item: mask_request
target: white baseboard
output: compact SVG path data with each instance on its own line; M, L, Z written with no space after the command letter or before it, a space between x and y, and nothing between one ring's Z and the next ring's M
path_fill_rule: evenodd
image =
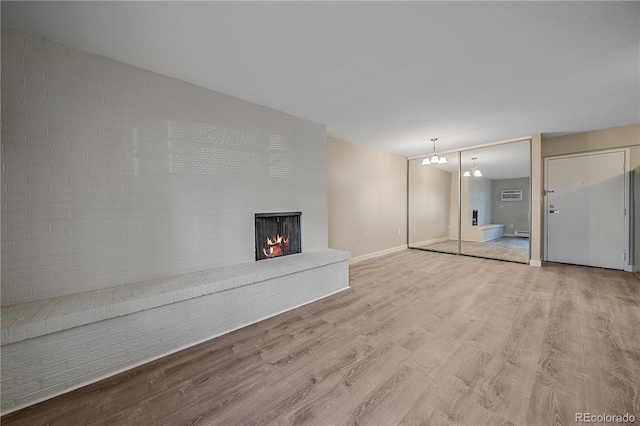
M396 252L402 251L407 249L408 247L407 245L399 246L367 254L351 258L348 264L353 264L368 260Z
M542 267L542 261L538 260L534 260L532 259L529 261L530 265L530 266L541 267Z
M411 243L410 244L411 247L418 247L431 244L438 243L450 240L451 238L448 236L444 236L446 237L442 237L428 240Z

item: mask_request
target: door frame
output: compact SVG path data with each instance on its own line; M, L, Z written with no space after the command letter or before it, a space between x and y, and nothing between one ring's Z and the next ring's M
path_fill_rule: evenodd
M624 248L625 254L624 267L624 271L633 272L630 245L631 216L632 212L630 208L630 172L629 168L630 152L630 148L617 148L611 149L590 151L568 154L544 157L543 186L543 198L542 200L544 212L543 218L544 222L544 229L543 260L548 262L548 216L549 212L547 207L548 163L551 160L597 155L618 152L624 152L624 175L623 179L624 185L624 207L626 212L624 222Z

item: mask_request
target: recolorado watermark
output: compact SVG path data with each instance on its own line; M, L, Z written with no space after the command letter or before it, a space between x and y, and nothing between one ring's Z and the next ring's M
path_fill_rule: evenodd
M581 413L575 413L575 423L635 423L636 417L632 414L618 414L614 415L610 414L603 414Z

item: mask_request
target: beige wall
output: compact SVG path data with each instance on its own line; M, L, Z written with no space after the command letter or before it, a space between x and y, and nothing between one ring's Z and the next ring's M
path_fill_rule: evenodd
M427 243L431 241L449 237L451 189L451 178L452 174L431 166L422 166L422 159L409 160L409 245L415 246Z
M614 148L636 146L640 146L640 124L633 124L635 125L624 126L581 133L552 138L544 138L542 141L542 156L544 157L576 153ZM637 162L640 161L640 156L636 152L635 159L632 154L632 168L640 164L633 164L633 161Z
M400 246L406 243L406 186L407 160L401 157L328 137L329 229L329 247L350 251L354 257L361 256ZM553 138L542 138L541 134L532 135L531 149L532 157L531 186L531 264L539 264L543 255L543 170L543 157L623 147L631 147L630 169L637 169L640 174L640 124L605 129ZM457 206L457 185L452 178L449 194L449 217L455 212L456 220L448 223L450 228L457 222L457 207L451 211L452 202ZM438 233L426 232L424 239L437 238ZM640 250L635 250L635 265L640 264ZM635 223L640 223L640 206L635 213ZM410 236L410 241L419 241L417 226L416 237ZM457 229L451 229L451 237L456 237ZM640 224L634 230L640 235Z
M460 186L462 185L462 181L459 182L459 173L452 173L450 181L451 194L450 209L450 239L458 239L459 232L462 228L462 226L459 222L459 217L462 213L462 217L465 217L460 206L462 202L462 198L460 190Z
M407 158L367 147L328 137L327 142L329 247L352 252L352 258L356 258L406 246L407 236Z

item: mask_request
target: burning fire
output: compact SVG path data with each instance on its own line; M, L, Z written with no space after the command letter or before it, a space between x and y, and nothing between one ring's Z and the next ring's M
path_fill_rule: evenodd
M263 254L267 257L275 257L283 254L283 250L287 245L289 241L289 237L287 236L285 237L280 235L276 235L276 237L272 239L267 236L267 247L263 248Z

